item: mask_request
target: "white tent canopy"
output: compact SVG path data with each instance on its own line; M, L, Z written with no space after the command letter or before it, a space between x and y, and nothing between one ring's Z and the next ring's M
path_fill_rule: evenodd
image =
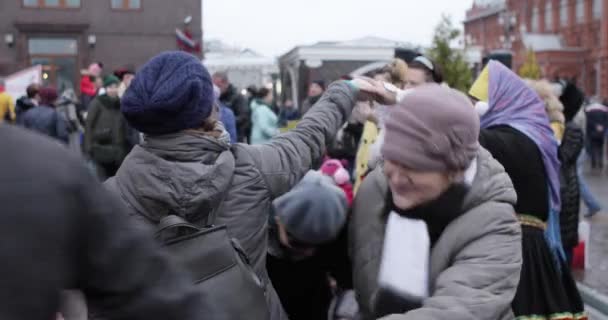
M219 51L206 52L203 63L212 74L216 72L226 72L232 84L241 89L251 85L258 87L269 85L272 81L272 74L278 73L278 65L276 59L263 56L249 49L240 50L230 49L223 49L215 47Z

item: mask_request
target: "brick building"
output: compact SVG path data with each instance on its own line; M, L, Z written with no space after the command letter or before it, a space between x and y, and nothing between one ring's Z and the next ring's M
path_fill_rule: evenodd
M43 77L46 82L57 86L59 90L71 87L78 89L79 70L93 61L103 61L105 71L110 72L115 69L127 65L138 67L159 52L177 49L176 29L183 30L186 16L191 16L191 21L188 27L197 43L202 41L202 0L179 0L179 5L167 0L0 0L0 75L6 75L31 65L39 64L43 65Z
M524 62L526 48L534 51L545 78L575 78L587 95L598 95L608 98L608 0L517 0L485 1L475 1L472 8L467 11L465 23L465 39L468 49L481 51L482 55L487 55L497 50L509 50L513 56L513 67L516 71Z

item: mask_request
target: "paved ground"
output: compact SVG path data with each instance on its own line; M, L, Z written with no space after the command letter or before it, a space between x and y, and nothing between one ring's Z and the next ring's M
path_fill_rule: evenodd
M590 268L584 271L575 271L575 276L577 280L605 295L608 295L608 173L599 174L586 171L585 175L588 183L598 200L602 203L603 211L599 213L591 219L588 219L591 225L590 256ZM583 204L581 212L586 212L587 209Z

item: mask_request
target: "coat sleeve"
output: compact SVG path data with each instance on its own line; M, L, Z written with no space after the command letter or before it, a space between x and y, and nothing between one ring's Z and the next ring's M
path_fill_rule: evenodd
M77 235L79 249L75 260L77 267L74 272L76 285L84 292L93 312L107 319L135 319L148 320L185 319L197 320L206 318L200 306L201 298L187 278L175 265L171 264L165 251L161 249L154 239L142 229L132 225L127 213L119 201L110 194L82 168L74 193L78 205L72 217Z
M250 146L247 149L253 158L254 162L264 179L270 192L271 198L277 197L290 190L313 165L319 163L325 153L327 144L332 139L351 112L356 100L356 92L345 81L332 84L321 99L311 109L299 123L296 128L286 133L276 136L270 143Z
M437 278L432 295L424 301L422 307L401 315L392 315L381 319L384 320L438 320L442 319L465 320L486 320L501 319L510 309L510 305L515 295L520 275L522 258L521 245L521 229L509 204L495 203L491 206L485 205L485 210L494 210L493 219L485 219L479 214L482 225L484 225L483 232L477 232L472 241L468 243L454 256L452 266L444 270Z

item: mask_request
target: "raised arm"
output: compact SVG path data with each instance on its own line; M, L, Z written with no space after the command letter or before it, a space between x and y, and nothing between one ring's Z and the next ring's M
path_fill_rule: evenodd
M296 128L286 133L278 135L268 144L251 146L247 149L255 161L258 168L264 177L272 197L276 197L290 190L312 166L320 161L325 152L328 143L335 135L350 114L355 103L358 89L346 82L342 81L331 85L320 100L305 115Z

